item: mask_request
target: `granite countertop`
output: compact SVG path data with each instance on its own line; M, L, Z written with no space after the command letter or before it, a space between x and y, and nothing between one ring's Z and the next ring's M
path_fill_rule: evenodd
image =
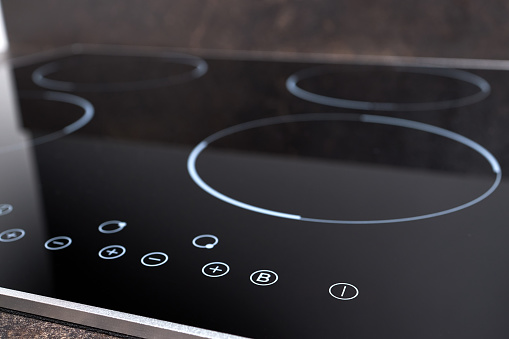
M65 324L61 322L51 322L46 320L9 312L0 311L0 338L73 338L96 339L134 338L121 335L116 335L102 331L83 327L71 324Z

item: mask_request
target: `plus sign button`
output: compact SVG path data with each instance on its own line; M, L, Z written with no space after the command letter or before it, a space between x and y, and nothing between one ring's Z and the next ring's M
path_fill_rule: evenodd
M226 275L229 271L230 269L228 265L224 263L220 262L212 262L207 264L202 268L202 272L205 276L214 278L216 277L220 277Z
M0 233L0 241L3 242L12 242L21 239L25 235L25 231L22 229L9 229L11 230L7 230Z
M271 285L277 282L278 278L278 276L275 272L268 270L260 270L251 274L250 278L251 282L257 285L262 286L266 286Z
M111 245L103 248L99 251L99 257L103 259L116 259L124 255L126 251L125 247L118 245Z

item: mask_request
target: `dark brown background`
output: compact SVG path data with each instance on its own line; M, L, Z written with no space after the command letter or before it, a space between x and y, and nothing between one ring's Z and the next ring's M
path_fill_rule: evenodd
M12 53L18 55L78 42L85 43L115 44L193 48L326 53L360 55L358 54L509 59L509 1L449 0L366 0L362 1L330 0L297 1L283 0L106 0L5 0L2 2ZM0 338L6 338L111 338L106 335L0 312Z
M107 0L3 0L3 4L8 32L13 48L20 51L64 45L77 42L200 48L359 54L484 58L505 59L509 57L509 1L451 0L366 0L362 1L330 0L297 1L283 0Z

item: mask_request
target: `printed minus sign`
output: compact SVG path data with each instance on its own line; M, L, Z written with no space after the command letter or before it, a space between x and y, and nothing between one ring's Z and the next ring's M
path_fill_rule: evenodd
M65 245L65 243L57 241L53 241L53 244L60 245Z
M160 261L162 260L158 258L148 257L148 259L156 261Z

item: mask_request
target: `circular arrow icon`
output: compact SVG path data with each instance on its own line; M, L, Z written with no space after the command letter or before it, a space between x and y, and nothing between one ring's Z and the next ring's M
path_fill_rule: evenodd
M219 240L216 236L208 234L204 234L198 236L194 238L192 242L194 246L200 248L211 249L218 244ZM201 239L205 239L205 241L197 242ZM204 245L203 242L208 242Z
M100 224L98 228L101 233L109 234L114 233L116 233L122 230L123 230L123 228L127 226L127 223L122 221L115 220L111 220Z

